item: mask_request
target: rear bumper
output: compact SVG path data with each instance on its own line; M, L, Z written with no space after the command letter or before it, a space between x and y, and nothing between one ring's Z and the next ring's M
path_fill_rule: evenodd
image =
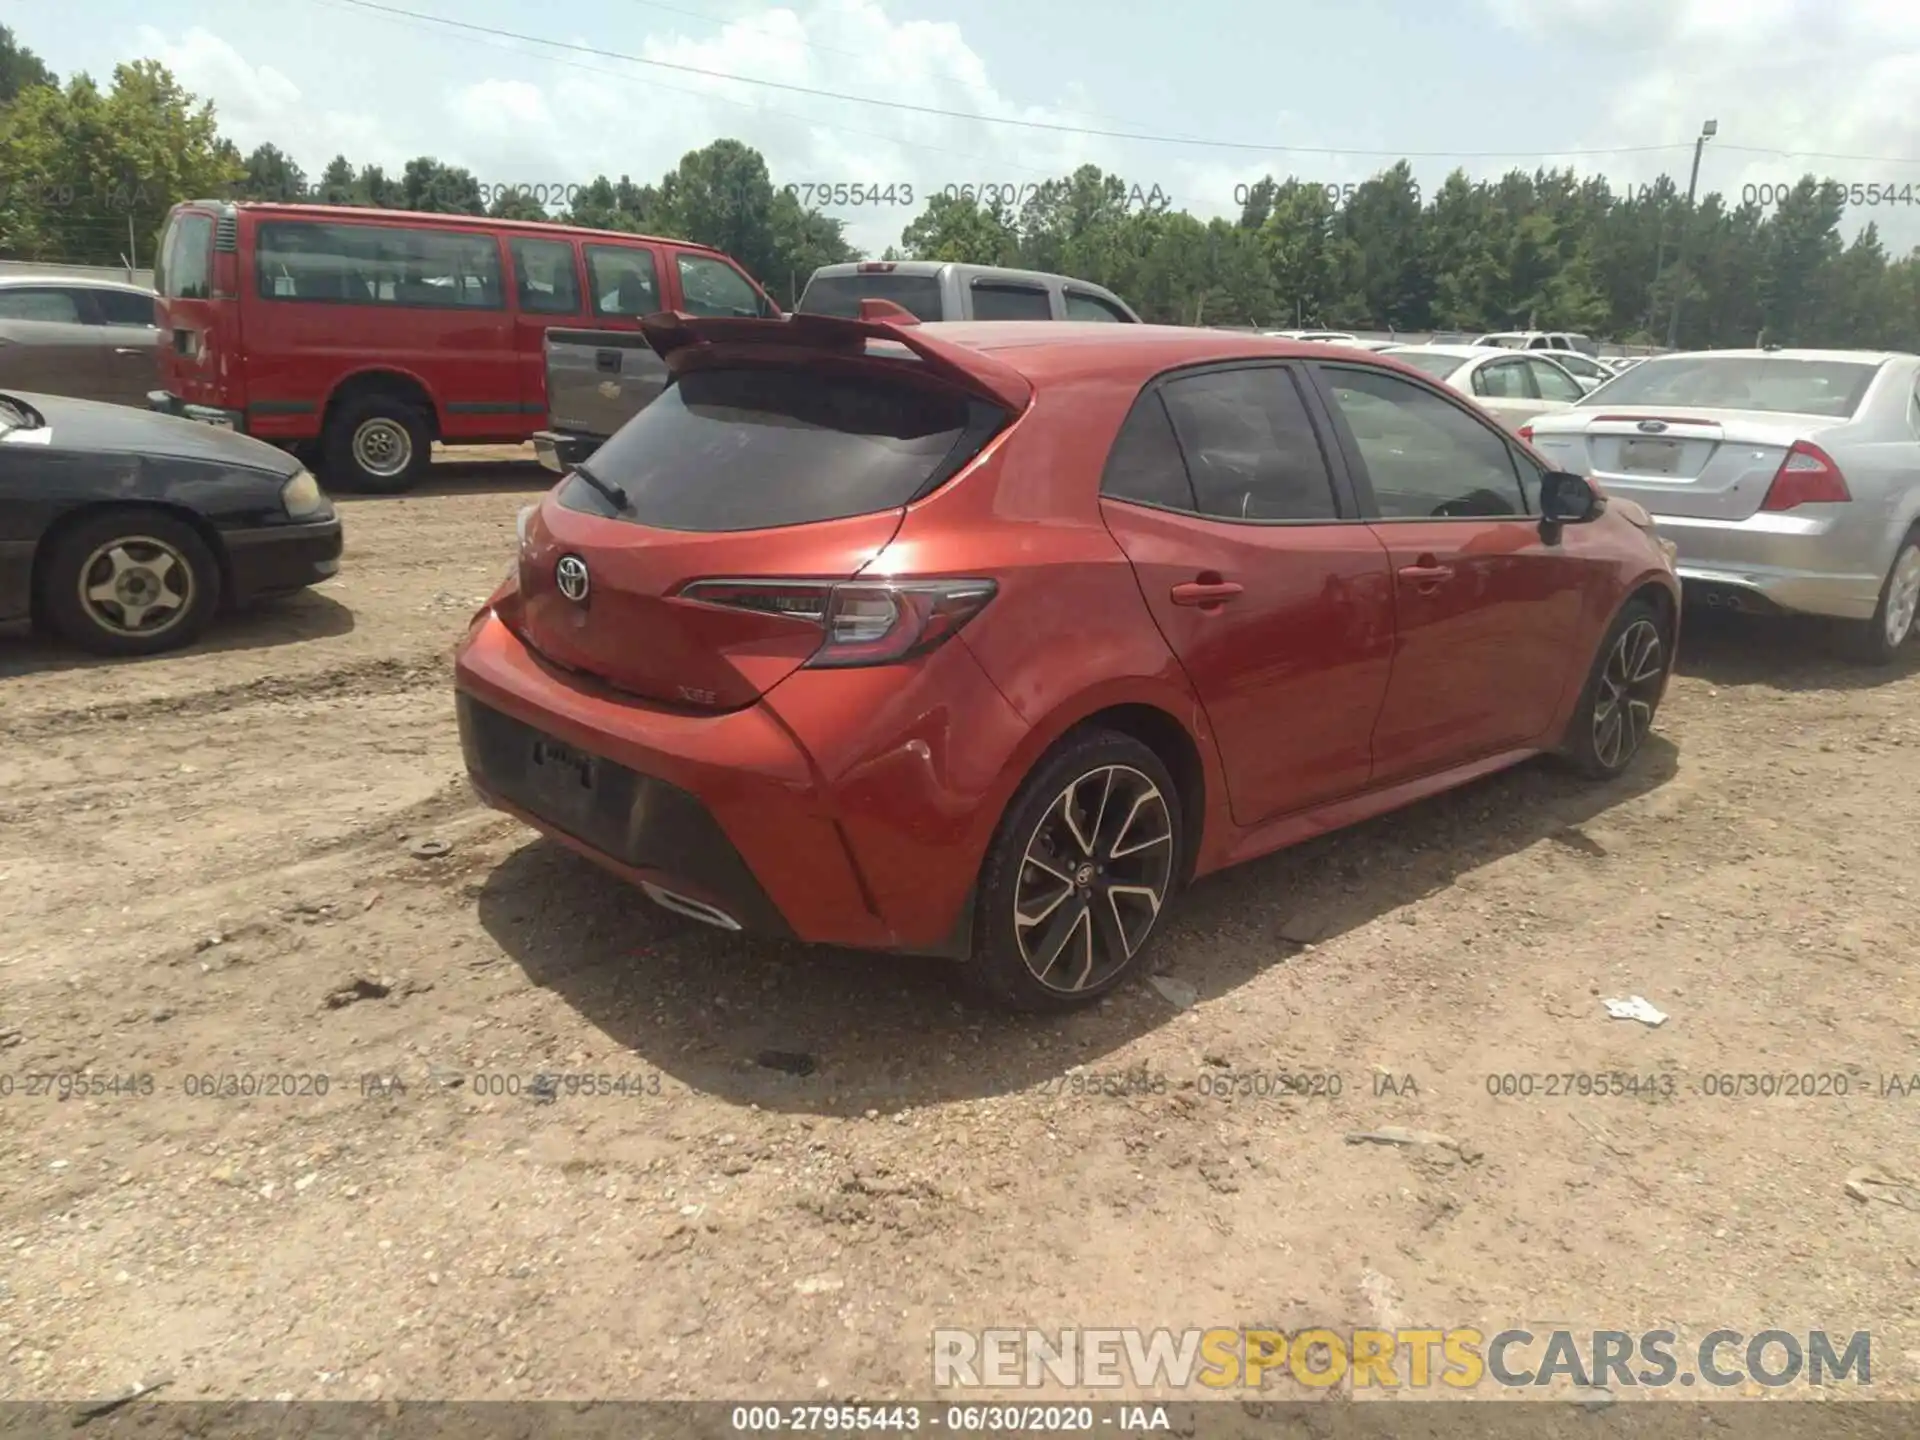
M563 474L588 457L603 443L604 437L556 431L540 431L532 437L537 456L542 465L555 473Z
M1874 537L1818 513L1763 512L1741 522L1656 515L1657 532L1678 548L1677 574L1689 591L1717 604L1766 611L1777 610L1864 621L1874 615L1884 577Z
M343 530L337 517L319 521L220 533L227 552L231 599L237 606L268 596L293 592L321 582L337 574L343 547Z
M483 798L633 883L715 908L745 931L807 942L957 958L968 953L974 884L982 856L1007 798L1009 759L1030 731L962 644L945 645L913 666L862 671L798 671L748 708L716 715L650 703L549 665L488 610L457 649L455 675L463 749L470 780ZM590 794L535 776L532 749L544 736L591 758Z
M241 410L192 404L165 390L149 391L147 397L149 409L182 418L229 428L245 433L247 428L245 412Z

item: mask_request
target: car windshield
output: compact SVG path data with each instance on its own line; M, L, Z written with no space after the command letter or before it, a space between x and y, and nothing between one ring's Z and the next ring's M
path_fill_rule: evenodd
M1437 379L1444 380L1458 370L1464 362L1459 356L1444 354L1411 347L1398 349L1391 349L1381 352L1403 362Z
M1728 356L1677 356L1645 361L1620 374L1580 403L1584 406L1685 406L1844 418L1854 416L1879 366L1871 362Z

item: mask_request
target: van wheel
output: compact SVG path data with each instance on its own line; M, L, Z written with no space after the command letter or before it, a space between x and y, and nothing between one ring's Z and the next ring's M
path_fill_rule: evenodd
M68 641L94 653L113 656L144 656L182 647L196 639L219 607L221 568L200 534L180 519L157 511L128 509L92 516L58 538L45 563L41 600L47 620Z
M989 850L981 878L970 979L998 1005L1022 1011L1064 1011L1090 1002L1112 990L1132 971L1176 886L1183 841L1181 799L1171 776L1155 753L1137 740L1117 732L1092 730L1070 740L1034 771L1008 808Z
M369 395L345 402L329 423L323 442L327 483L330 487L363 493L394 494L411 489L425 473L431 459L431 434L425 418L406 402L386 395Z
M1920 526L1905 536L1883 585L1876 611L1871 621L1848 623L1844 635L1847 653L1858 662L1875 665L1890 665L1914 632L1920 609Z

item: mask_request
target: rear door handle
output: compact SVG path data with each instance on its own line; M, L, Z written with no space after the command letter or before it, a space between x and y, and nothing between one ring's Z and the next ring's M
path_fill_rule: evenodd
M1401 579L1414 583L1424 585L1437 584L1450 578L1454 572L1451 566L1437 565L1417 565L1402 567L1398 572Z
M621 356L617 350L598 350L595 355L597 370L610 373L618 373L621 369Z
M1242 594L1243 586L1233 582L1221 581L1217 582L1189 582L1172 586L1171 597L1174 604L1186 606L1208 606L1221 604Z

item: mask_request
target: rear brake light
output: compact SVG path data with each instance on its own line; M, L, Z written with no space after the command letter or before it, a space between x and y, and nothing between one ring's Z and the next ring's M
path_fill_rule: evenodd
M1830 457L1822 449L1802 440L1793 446L1775 476L1761 507L1765 511L1785 511L1807 503L1849 502L1852 498L1843 476Z
M1534 428L1530 425L1522 425L1518 431L1518 436L1524 441L1531 443L1534 438Z
M681 599L787 617L814 624L824 632L820 647L806 663L811 668L843 668L892 664L925 654L953 636L992 599L998 588L992 580L852 581L837 583L802 580L718 579L692 582L678 593Z
M863 262L857 265L857 273L865 274L880 273L890 273L895 270L896 266L894 262Z

